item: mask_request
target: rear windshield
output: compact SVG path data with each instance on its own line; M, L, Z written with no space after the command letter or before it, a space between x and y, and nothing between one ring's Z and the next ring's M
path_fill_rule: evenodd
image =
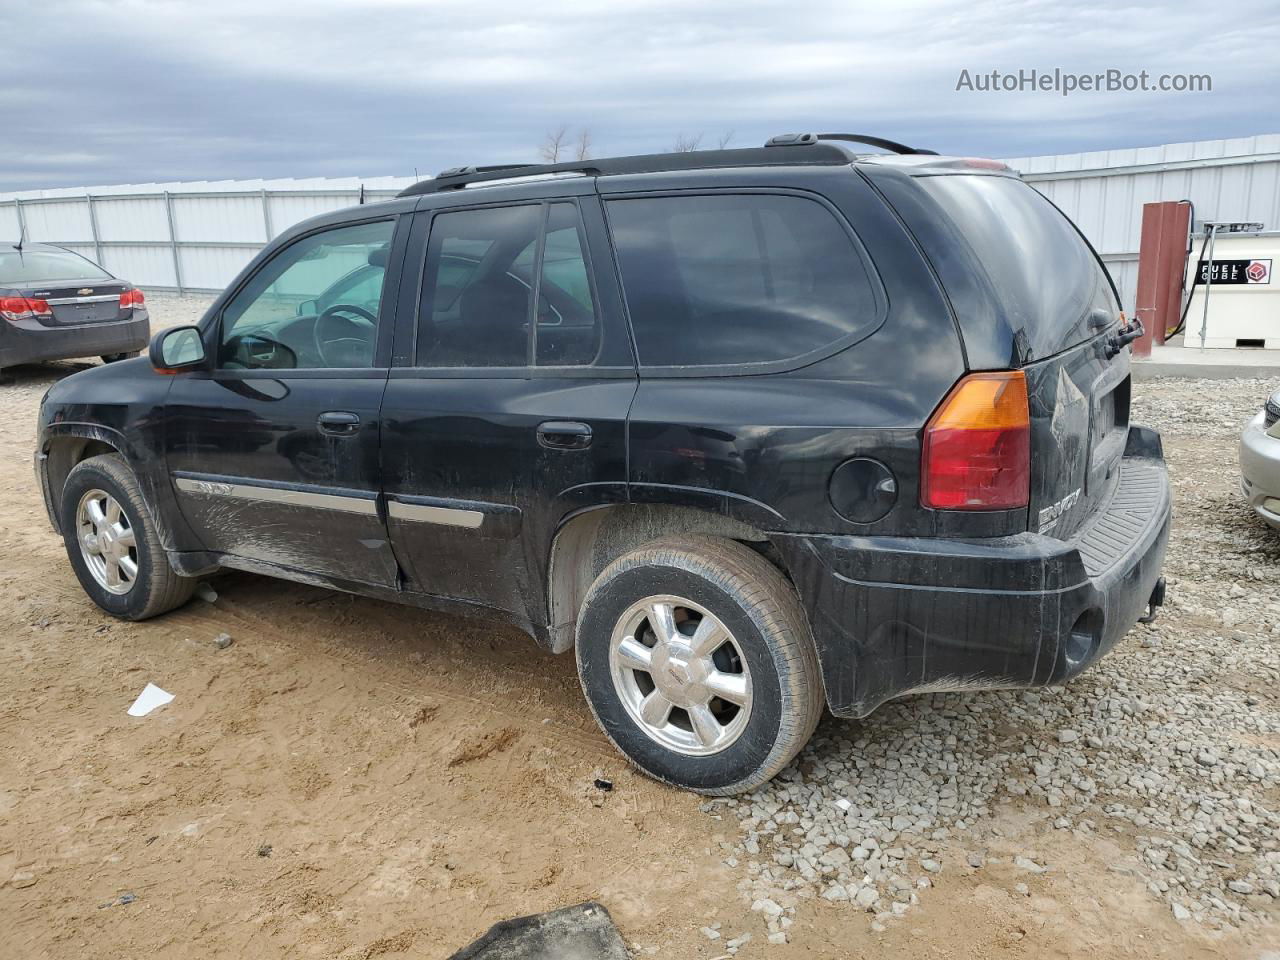
M1087 321L1092 311L1102 309L1114 318L1120 309L1103 265L1069 220L1034 188L1016 178L946 174L919 178L921 183L957 225L987 271L1014 332L1022 330L1035 357L1048 356L1087 340L1093 333Z
M78 279L93 280L110 279L110 275L91 261L70 252L42 250L18 251L11 248L0 251L0 286L18 286L47 283L52 281Z

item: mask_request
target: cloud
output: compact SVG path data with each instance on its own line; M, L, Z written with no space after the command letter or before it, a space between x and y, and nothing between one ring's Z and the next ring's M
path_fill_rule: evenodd
M0 108L5 118L7 151L0 153L0 189L184 179L412 174L454 165L532 159L545 132L561 124L589 128L599 154L661 151L680 134L704 133L704 145L731 129L739 146L795 129L869 132L954 153L1006 156L1062 152L1273 132L1280 20L1264 0L1247 0L1222 17L1206 18L1203 3L1140 4L1025 2L769 3L741 0L526 3L310 0L306 3L64 0L33 4L2 0L9 36L40 37L40 43L11 43L0 61ZM1212 93L957 93L959 73L1057 68L1078 73L1118 69L1213 75Z

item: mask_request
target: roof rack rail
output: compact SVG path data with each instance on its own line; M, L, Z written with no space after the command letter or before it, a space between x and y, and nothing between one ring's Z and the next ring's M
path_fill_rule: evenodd
M832 144L816 144L812 139L794 147L782 145L777 149L766 150L756 147L646 155L544 164L524 164L456 167L443 171L437 178L422 180L402 190L397 196L406 197L460 189L472 184L573 172L587 176L621 175L749 166L808 165L842 165L850 163L855 157L846 149Z
M508 170L520 169L536 165L528 163L517 163L515 164L501 164L481 166L473 165L460 166L449 168L438 173L434 179L442 179Z
M906 155L915 154L937 155L937 151L928 149L911 147L895 141L869 135L841 133L804 133L802 134L785 134L772 137L765 143L765 147L794 146L816 144L820 141L839 141L864 144L886 150L893 153Z

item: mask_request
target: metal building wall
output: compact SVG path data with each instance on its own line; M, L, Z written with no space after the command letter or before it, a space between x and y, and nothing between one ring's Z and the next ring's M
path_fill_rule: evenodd
M220 291L268 239L306 217L356 203L363 184L366 201L386 199L413 182L413 178L365 178L147 184L117 187L36 191L0 195L0 240L18 237L20 217L30 239L62 243L101 262L107 269L147 288ZM1006 160L1079 224L1113 272L1126 310L1134 309L1142 204L1149 201L1191 199L1197 219L1262 221L1268 229L1280 229L1280 133L1253 137Z
M307 217L359 203L362 187L365 203L388 199L415 180L385 177L373 179L328 179L178 183L32 191L0 195L0 241L16 240L24 226L28 240L59 243L102 264L106 269L145 288L205 292L221 291L269 239Z
M1006 160L1078 224L1106 262L1121 292L1122 304L1130 314L1134 312L1142 207L1145 202L1190 199L1194 205L1194 219L1260 221L1269 229L1280 229L1280 133L1235 139L1191 142L1159 146Z

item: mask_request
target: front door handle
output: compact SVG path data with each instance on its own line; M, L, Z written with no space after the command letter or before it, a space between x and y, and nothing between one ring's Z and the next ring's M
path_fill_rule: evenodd
M317 428L323 434L336 437L352 437L358 432L361 422L359 416L353 413L342 411L329 411L320 414L317 420Z
M592 431L589 425L581 422L567 421L548 421L538 425L537 436L539 444L549 449L559 450L582 449L590 446L592 439Z

